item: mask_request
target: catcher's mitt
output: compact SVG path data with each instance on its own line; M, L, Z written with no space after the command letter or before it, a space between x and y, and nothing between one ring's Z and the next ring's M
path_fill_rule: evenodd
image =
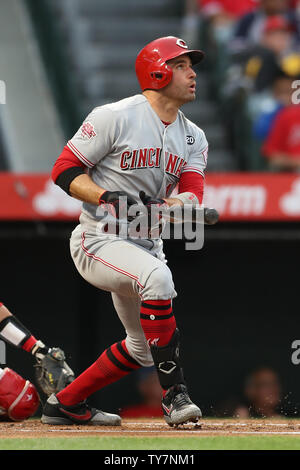
M57 393L73 381L75 377L72 370L65 361L65 356L64 351L59 348L50 348L46 354L42 354L36 353L35 356L37 362L35 365L35 375L37 384L46 395L49 396L53 393Z

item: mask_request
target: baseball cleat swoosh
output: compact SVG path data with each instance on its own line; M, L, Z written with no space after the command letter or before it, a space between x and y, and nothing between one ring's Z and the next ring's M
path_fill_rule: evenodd
M62 408L59 408L60 411L71 418L82 421L89 421L87 420L91 419L92 415L90 411L85 411L87 412L83 415L80 415L72 413Z
M171 412L173 408L172 404L170 408L167 408L163 403L162 405L163 409L165 410L168 415L170 415Z

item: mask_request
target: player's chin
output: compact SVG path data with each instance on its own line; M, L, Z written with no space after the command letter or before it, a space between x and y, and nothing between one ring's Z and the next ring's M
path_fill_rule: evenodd
M195 100L196 96L197 95L193 92L189 91L186 93L181 95L181 96L178 100L178 102L180 103L180 107L181 106L189 102L191 102Z
M185 102L191 102L195 100L196 98L196 94L195 92L191 92L190 90L190 92L186 94L185 98Z

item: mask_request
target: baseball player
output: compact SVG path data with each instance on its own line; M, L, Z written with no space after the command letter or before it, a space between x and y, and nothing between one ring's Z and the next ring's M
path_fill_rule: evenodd
M63 351L59 348L49 348L41 341L36 339L31 333L4 304L0 301L0 339L33 355L35 359L35 374L36 380L42 391L48 396L62 389L74 379L74 373L65 361L65 356ZM2 379L0 383L0 407L1 405L1 396L8 392L10 387L9 383L12 382L11 388L15 388L15 383L18 381L16 373L9 372L8 368L0 369L0 374ZM10 375L13 381L8 380ZM4 388L4 381L6 384Z
M49 397L43 411L42 422L47 424L82 423L92 422L98 410L90 410L85 400L91 394L142 366L149 367L155 365L162 390L162 406L166 422L171 426L200 420L201 411L189 398L180 358L179 345L179 333L173 311L172 301L176 296L172 275L164 256L162 239L158 237L126 238L109 229L111 218L115 217L121 228L125 218L120 218L121 208L131 210L136 203L143 204L150 215L153 206L198 205L202 203L204 171L206 165L208 144L203 131L185 117L179 109L182 105L195 99L196 87L194 66L203 59L204 53L199 50L189 50L184 40L171 36L157 39L145 46L138 55L136 61L136 74L143 93L116 102L95 108L88 116L76 134L67 144L54 166L52 174L53 180L70 195L83 201L80 223L72 233L70 244L72 258L81 276L97 288L111 292L113 304L126 332L126 338L107 348L92 365L62 391ZM107 424L120 424L120 419L108 417ZM173 189L179 184L178 196L170 197ZM103 206L110 209L105 216Z

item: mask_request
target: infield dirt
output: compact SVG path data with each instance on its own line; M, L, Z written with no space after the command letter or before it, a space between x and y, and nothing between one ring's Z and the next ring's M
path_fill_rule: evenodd
M249 420L241 420L203 419L196 425L187 425L171 428L161 419L151 419L124 419L121 426L116 427L100 426L94 426L90 425L86 426L79 425L53 426L42 424L39 420L35 419L17 423L5 422L0 422L0 438L44 438L52 437L96 436L148 436L181 437L208 435L237 435L241 434L276 435L300 435L300 421L291 419L287 420L283 419L259 420L255 419Z

